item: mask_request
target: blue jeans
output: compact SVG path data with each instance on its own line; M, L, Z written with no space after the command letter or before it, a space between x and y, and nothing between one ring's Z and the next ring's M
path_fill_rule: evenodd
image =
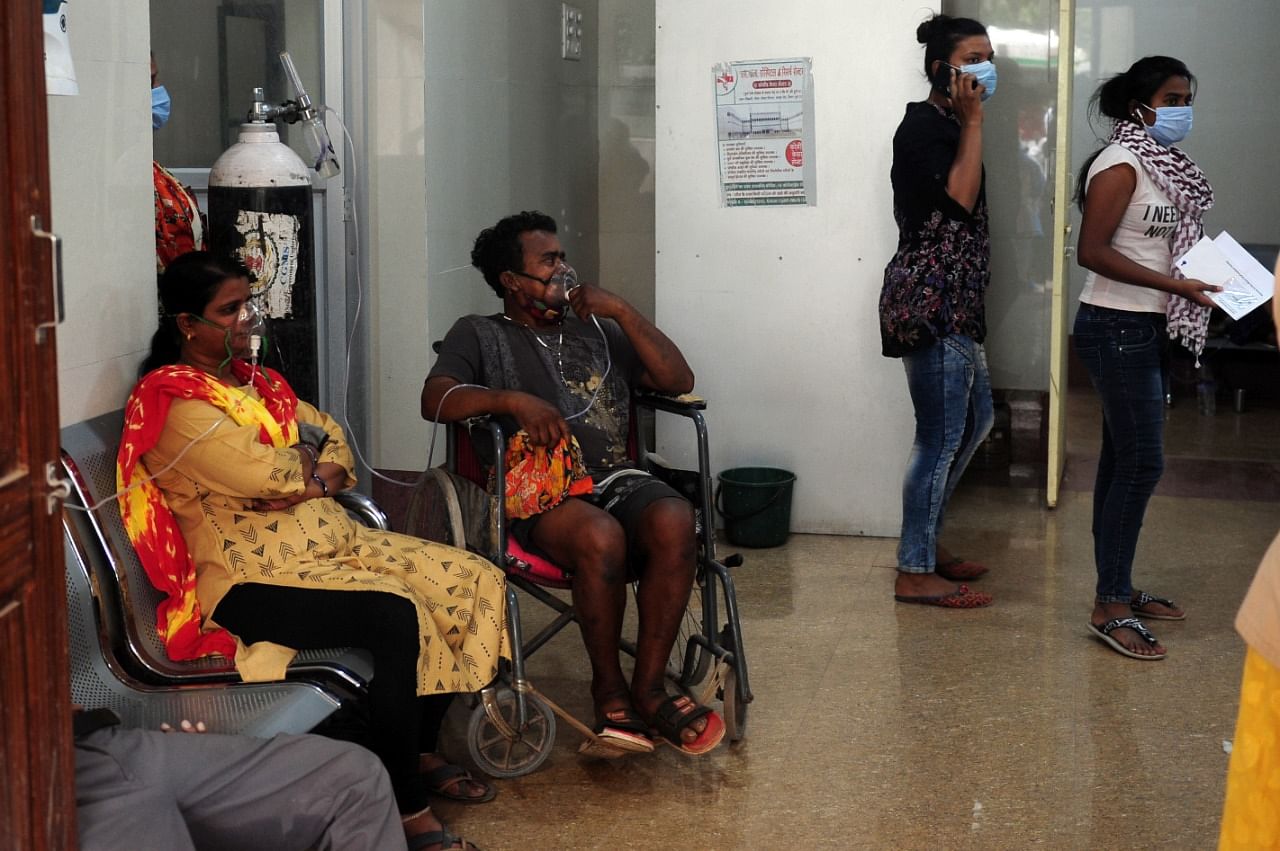
M1095 481L1092 524L1097 575L1096 601L1100 603L1129 603L1132 593L1132 564L1147 504L1163 471L1163 372L1161 360L1165 342L1165 315L1118 310L1081 303L1074 327L1074 344L1101 399L1104 419L1101 452Z
M935 570L935 549L946 505L978 446L986 438L994 419L988 368L983 347L968 337L952 335L902 358L916 418L915 438L905 474L903 488L903 522L898 554L899 572L930 573Z

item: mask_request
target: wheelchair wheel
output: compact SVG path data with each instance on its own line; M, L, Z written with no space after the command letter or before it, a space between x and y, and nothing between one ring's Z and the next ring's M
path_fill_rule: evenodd
M738 742L745 738L746 732L748 705L744 699L739 686L739 680L736 667L730 666L726 672L717 695L722 701L724 718L726 726L726 735L730 742ZM722 646L736 653L736 648L731 630L727 623L721 631L720 639Z
M746 731L748 704L743 700L739 689L736 669L730 667L724 677L722 694L723 706L723 715L726 727L726 736L732 744L745 739Z
M691 690L706 679L712 660L712 655L703 647L692 640L692 636L702 636L703 632L701 596L695 592L691 597L682 618L677 637L672 647L667 667L678 685L687 690Z
M548 758L554 745L556 730L556 718L548 706L536 696L526 693L527 723L523 730L518 729L516 693L508 687L500 687L496 695L496 707L501 718L516 734L514 738L507 735L489 719L484 702L479 702L473 710L468 727L468 744L471 756L481 770L494 778L513 778L533 772Z

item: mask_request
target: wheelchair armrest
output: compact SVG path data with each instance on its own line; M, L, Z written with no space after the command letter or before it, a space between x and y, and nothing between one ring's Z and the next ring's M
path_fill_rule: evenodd
M690 394L683 394L679 396L670 396L648 391L640 391L635 394L634 401L637 406L660 410L684 416L692 416L695 412L706 410L707 404L706 399Z
M348 490L340 492L333 497L344 509L353 514L371 528L375 528L384 531L390 531L389 518L377 503L369 497L354 491Z

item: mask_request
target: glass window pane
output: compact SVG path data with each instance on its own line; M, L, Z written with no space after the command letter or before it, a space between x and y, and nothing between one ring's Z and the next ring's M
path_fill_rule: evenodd
M264 87L267 100L276 103L296 97L277 56L288 49L313 103L323 103L323 4L307 0L152 0L150 14L152 49L158 72L157 84L169 90L173 103L170 121L154 134L154 159L170 168L207 168L237 139L238 128L252 104L254 87ZM281 124L281 138L307 159L305 143L299 130Z

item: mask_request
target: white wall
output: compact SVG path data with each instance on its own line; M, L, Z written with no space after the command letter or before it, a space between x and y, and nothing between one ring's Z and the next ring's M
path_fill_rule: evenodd
M48 98L50 171L53 229L64 238L64 276L67 319L57 332L61 423L68 424L123 406L157 323L154 259L154 229L151 160L149 25L147 0L113 0L109 2L72 4L70 36L80 95Z
M901 478L914 428L901 363L881 357L876 308L885 265L897 246L889 178L892 136L907 101L925 97L914 30L930 10L917 0L878 3L874 10L843 0L688 4L657 0L657 323L678 341L697 373L697 392L708 398L715 469L745 465L781 466L799 474L792 515L795 531L896 535L899 529ZM718 192L711 67L716 61L812 56L819 206L808 208L720 208ZM665 454L689 458L663 442Z
M370 123L394 122L393 111L401 108L405 117L393 133L379 127L373 188L375 248L381 268L373 281L376 317L373 333L376 391L373 420L378 439L373 463L388 469L422 469L431 427L418 418L421 384L434 358L429 348L462 314L496 312L501 304L468 261L477 232L509 213L536 208L556 217L569 259L587 280L599 279L596 0L576 2L586 16L583 60L573 62L560 59L560 3L556 0L497 0L481 3L427 0L422 38L426 72L405 68L395 85L379 70ZM412 34L395 29L408 26L409 2L381 0L375 8L395 10L395 16L379 23L371 55L381 68L380 52L389 44L396 45L397 66L411 61Z
M655 237L654 233L655 139L655 0L600 0L599 5L599 207L600 285L624 297L648 317L654 317Z
M371 440L361 440L362 447L373 452L369 460L377 467L412 469L425 466L414 461L420 455L425 463L424 426L416 411L428 353L426 268L427 263L426 180L424 108L424 37L422 0L375 0L367 5L364 21L366 151L367 172L358 177L364 188L357 191L367 205L361 248L370 277L363 281L369 321Z

